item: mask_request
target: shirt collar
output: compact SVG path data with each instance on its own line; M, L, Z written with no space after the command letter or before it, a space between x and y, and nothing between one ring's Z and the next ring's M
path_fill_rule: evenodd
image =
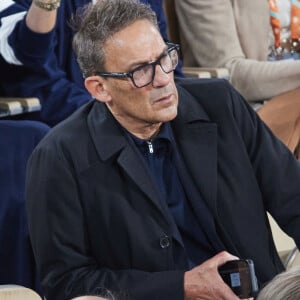
M170 141L168 142L172 142L173 137L171 127L169 122L165 123L163 123L157 135L151 139L150 140L146 140L142 139L139 138L127 131L128 135L132 138L137 145L141 145L145 143L146 142L154 142L160 139L164 139Z
M165 147L171 149L169 148L173 143L173 135L171 126L169 122L165 122L167 123L163 123L157 135L150 140L147 140L141 139L133 135L127 131L126 132L128 136L132 139L137 147L143 152L148 152L149 150L149 143L153 144L154 150L154 152L156 148L161 147Z

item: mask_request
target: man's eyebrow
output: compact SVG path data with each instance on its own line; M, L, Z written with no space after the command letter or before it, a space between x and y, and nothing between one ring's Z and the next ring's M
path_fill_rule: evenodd
M137 61L130 64L127 69L129 70L129 71L140 66L150 63L156 60L162 55L163 55L168 48L167 44L164 49L154 60L150 61L146 60L142 61Z

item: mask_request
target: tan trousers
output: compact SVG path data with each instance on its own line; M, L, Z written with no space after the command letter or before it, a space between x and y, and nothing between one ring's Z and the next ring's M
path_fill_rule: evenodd
M295 155L298 160L300 160L300 87L298 89L282 94L271 99L258 110L258 114L264 122L268 125L271 130L291 151Z

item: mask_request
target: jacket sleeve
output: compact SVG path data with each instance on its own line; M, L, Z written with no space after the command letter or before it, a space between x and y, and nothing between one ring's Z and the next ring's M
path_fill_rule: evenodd
M11 0L5 0L2 6L0 4L0 37L1 41L0 48L0 54L7 63L18 65L26 65L26 66L43 64L53 50L53 40L55 36L55 32L54 30L48 33L41 34L30 31L26 24L26 17L29 6L26 2L22 4L17 3Z
M253 110L246 102L240 100L240 95L232 88L232 113L241 136L243 140L261 192L265 208L274 218L283 231L293 238L299 249L300 247L300 187L299 183L300 177L300 164L285 145L278 139L273 134Z
M254 57L250 57L245 53L250 51L242 47L233 9L233 5L231 0L218 0L214 1L198 0L189 0L185 1L175 0L177 13L179 20L181 29L187 45L183 45L183 54L187 51L190 55L184 56L184 63L191 66L195 65L205 67L225 67L229 69L231 82L240 93L249 101L266 100L280 94L294 89L300 87L300 60L292 61L287 60L274 62L267 61L267 56L259 60ZM258 39L254 39L251 47L262 47ZM245 22L249 22L247 14L244 18Z
M28 222L33 249L40 272L44 292L47 300L64 300L83 295L101 294L107 289L113 293L117 299L141 299L145 300L166 299L183 300L183 271L146 272L142 270L132 269L110 269L96 260L92 250L87 223L78 186L70 163L66 161L65 151L57 151L46 146L35 151L28 165L26 195ZM101 227L98 232L101 234Z
M1 20L0 35L1 40L0 47L2 59L2 68L6 69L8 73L15 73L18 80L4 80L3 88L6 96L35 97L39 97L42 107L41 116L41 120L51 125L54 125L68 116L83 104L89 101L91 97L84 87L68 79L68 74L60 67L55 50L55 30L45 34L41 34L33 32L26 26L25 18L28 7L19 5L9 0L10 6L1 8L0 4L0 16ZM70 49L70 55L75 55L73 54Z
M293 238L298 247L300 247L300 187L299 183L300 177L300 164L288 148L274 135L251 107L235 89L226 80L214 79L205 80L193 79L181 80L177 82L183 85L195 98L199 98L211 120L217 124L219 145L218 144L219 159L218 166L219 170L223 169L228 171L220 171L220 182L227 179L225 186L234 186L236 182L245 189L235 191L238 198L242 197L241 201L250 201L239 207L241 212L249 216L251 207L258 211L254 213L252 221L257 217L257 224L263 225L260 230L268 223L266 213L261 220L263 212L268 211L277 222L283 231ZM220 211L230 210L226 217L234 210L234 198L231 193L225 193L226 189L220 187L219 194L221 199L218 204ZM234 185L229 181L236 176ZM226 155L226 151L230 153L230 157ZM233 175L237 170L239 175ZM203 86L207 89L201 88L201 81ZM223 145L223 140L228 141ZM227 223L231 223L224 218ZM245 206L249 209L244 210Z

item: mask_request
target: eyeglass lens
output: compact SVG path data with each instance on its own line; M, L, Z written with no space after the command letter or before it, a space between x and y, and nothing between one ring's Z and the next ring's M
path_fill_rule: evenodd
M166 54L161 57L158 61L144 66L142 66L134 71L132 75L132 80L133 78L134 83L137 87L141 87L145 86L149 84L153 81L155 74L155 69L157 64L159 64L165 73L169 73L173 71L176 67L178 63L178 56L177 49L169 49Z

